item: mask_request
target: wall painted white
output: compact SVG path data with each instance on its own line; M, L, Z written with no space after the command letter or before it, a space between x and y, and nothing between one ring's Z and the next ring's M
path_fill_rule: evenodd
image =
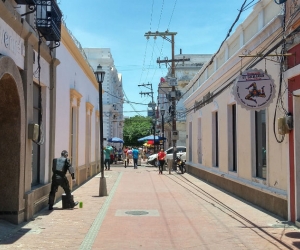
M86 115L87 114L86 107L86 102L91 103L94 107L91 117L91 138L94 138L96 133L95 129L100 129L95 127L96 122L95 117L95 113L98 108L98 89L93 84L76 60L68 50L63 43L57 49L57 57L61 62L57 67L56 109L56 124L55 147L55 155L56 157L60 156L61 151L69 148L70 120L70 90L73 89L77 90L82 96L79 107L78 142L78 166L84 165L85 163ZM95 161L95 141L92 139L91 152L91 161Z

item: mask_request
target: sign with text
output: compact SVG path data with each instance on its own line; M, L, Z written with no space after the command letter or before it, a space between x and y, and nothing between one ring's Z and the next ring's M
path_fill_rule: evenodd
M3 19L0 18L0 53L6 56L8 56L12 58L15 62L17 66L19 66L22 70L24 67L24 60L25 52L24 41L10 26L5 23Z
M275 85L273 79L266 73L262 70L254 69L250 69L243 72L242 75L239 75L233 87L233 93L234 97L238 104L239 104L244 108L248 110L261 110L269 106L275 96Z
M178 86L177 79L178 78L173 78L169 77L168 80L170 86Z

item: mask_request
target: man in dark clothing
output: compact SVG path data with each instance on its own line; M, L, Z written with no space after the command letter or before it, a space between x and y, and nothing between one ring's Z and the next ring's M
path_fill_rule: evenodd
M53 172L52 179L51 190L49 196L49 210L53 210L53 206L55 199L55 194L58 190L58 186L61 186L64 190L66 195L68 206L70 208L71 208L75 207L78 203L79 202L74 202L71 192L68 180L66 176L68 170L72 177L72 180L75 180L74 171L74 169L71 164L69 159L68 158L68 153L65 149L61 152L61 156L62 157L53 159L52 172Z

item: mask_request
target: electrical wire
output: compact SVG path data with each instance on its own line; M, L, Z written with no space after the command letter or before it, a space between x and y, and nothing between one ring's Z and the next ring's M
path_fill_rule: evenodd
M43 145L44 144L44 140L43 121L43 113L42 94L42 89L40 80L41 76L41 72L40 57L40 48L42 41L42 37L38 31L39 40L38 43L38 52L37 61L38 65L37 69L38 75L39 93L39 110L40 108L39 117L39 141L31 140L35 143L39 145Z
M210 61L209 61L204 69L194 82L188 89L185 93L182 94L181 98L183 98L195 84L204 73L207 68L212 64L214 59L221 49L224 43L230 35L231 32L233 28L238 21L242 12L243 12L244 7L247 1L248 0L245 0L241 7L237 16L234 22L231 26L225 38L222 42L217 51L212 57Z
M260 55L264 53L265 55L265 56L271 53L282 44L283 40L281 40L277 43L270 49L266 52L265 52L267 48L268 48L272 45L271 44L278 40L281 35L282 37L283 32L284 31L282 31L262 48L259 52L258 54ZM243 68L249 69L252 68L258 63L265 58L263 57L262 57L259 56L255 57L247 63L248 67L246 68L246 65L245 65L240 69L242 70ZM224 83L217 87L217 89L223 86L227 81L233 77L232 75L231 77L230 76ZM208 99L210 100L216 96L212 96L213 97ZM236 75L239 73L237 72L233 74ZM194 108L193 107L190 111L194 110ZM215 93L216 90L212 92ZM234 81L231 82L231 83L232 84ZM194 82L193 86L195 84ZM218 94L220 94L219 91ZM182 96L181 97L182 99Z

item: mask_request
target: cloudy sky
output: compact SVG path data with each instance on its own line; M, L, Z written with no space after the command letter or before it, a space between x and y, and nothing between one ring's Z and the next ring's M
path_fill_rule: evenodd
M124 116L146 115L147 105L151 100L150 96L140 96L140 92L150 91L144 87L137 87L141 84L152 83L155 92L161 76L166 76L167 70L164 64L160 66L156 63L157 58L163 59L166 57L171 58L171 43L159 37L154 40L152 36L148 41L144 36L146 32L164 31L177 32L175 39L175 54L179 54L181 48L183 54L212 54L216 52L235 20L245 0L216 0L212 1L202 0L131 0L127 1L121 0L87 0L83 1L75 0L59 0L58 3L67 26L84 48L110 48L118 72L122 74L125 95ZM246 0L247 8L242 13L239 23L243 21L250 13L258 0Z

